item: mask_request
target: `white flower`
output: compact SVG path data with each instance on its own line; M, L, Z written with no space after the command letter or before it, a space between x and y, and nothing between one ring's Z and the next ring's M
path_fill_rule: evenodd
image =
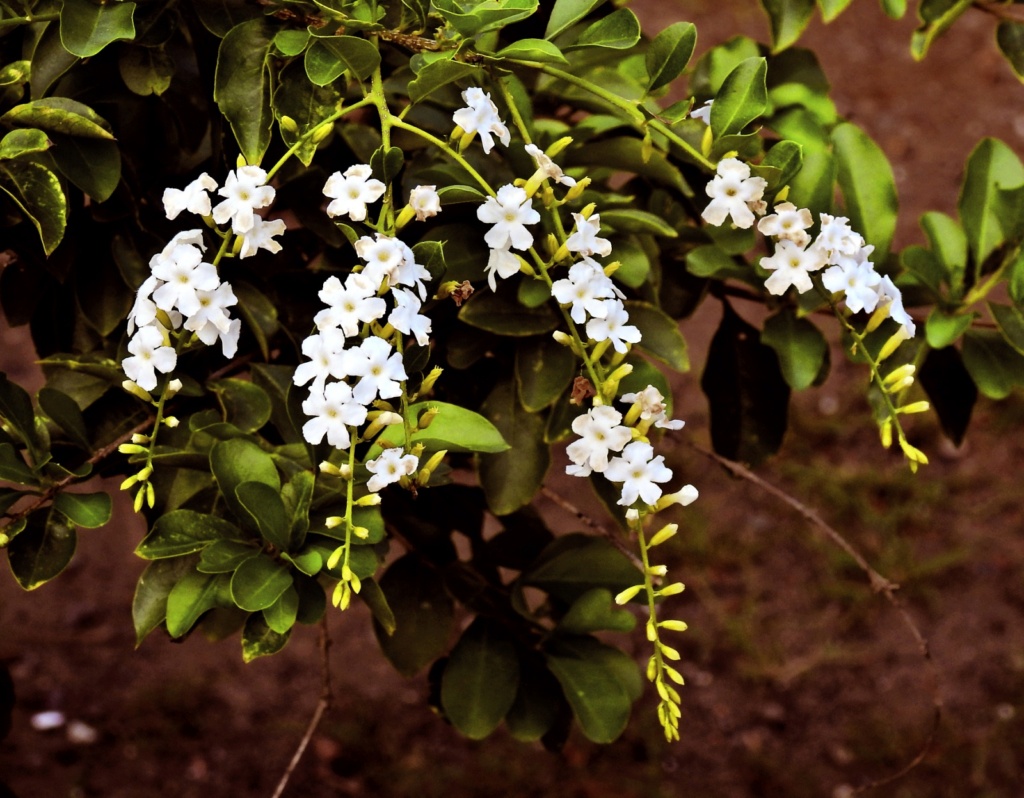
M867 260L873 250L873 246L868 246L861 249L856 256L839 256L837 264L830 267L822 275L822 282L825 288L832 292L844 292L846 304L851 312L872 312L877 305L880 297L877 288L882 278L874 269L873 264Z
M764 217L758 223L757 228L762 234L792 241L799 247L804 247L810 242L810 237L806 230L814 223L810 210L805 208L799 210L793 203L785 202L774 206L775 213Z
M814 242L814 247L822 249L826 252L830 263L835 263L838 255L854 256L865 244L863 237L851 228L846 217L834 217L823 212L820 216L821 226L820 231Z
M588 476L592 471L603 472L608 466L609 451L621 451L632 438L631 429L621 425L622 416L619 412L608 406L597 406L573 420L572 430L582 437L568 445L566 452L574 464L566 466L566 473L575 476Z
M328 443L336 448L345 449L351 445L351 439L348 426L357 426L366 420L367 411L363 404L353 400L352 390L346 382L334 382L327 385L323 392L313 391L302 405L303 412L312 418L303 425L303 436L311 444L319 444L326 434Z
M564 174L563 170L548 156L538 147L532 143L525 146L525 151L534 158L538 171L542 172L544 176L568 187L575 186L577 181L573 178Z
M220 338L222 347L222 353L225 358L233 358L236 352L241 329L241 319L233 319L230 323L227 332L221 334Z
M504 146L508 146L510 142L510 132L499 117L497 107L490 98L490 94L475 86L464 91L462 96L468 107L457 110L453 115L454 123L468 134L479 134L484 153L489 153L494 145L492 135L497 136Z
M629 317L622 302L616 299L604 300L604 315L593 318L587 322L586 331L589 338L596 341L610 340L617 352L625 354L628 350L627 343L638 343L641 339L641 334L635 326L627 325Z
M729 215L736 226L744 229L752 226L755 219L753 211L764 212L764 203L761 199L767 184L763 178L750 176L749 166L734 158L727 158L719 162L716 176L707 184L706 193L713 199L702 213L702 217L706 222L717 226L722 224Z
M698 491L691 483L683 486L680 490L672 494L664 495L658 503L659 509L663 509L678 503L681 506L687 506L695 501L699 496Z
M488 197L485 203L477 208L478 219L483 222L494 225L485 236L485 242L493 249L507 249L510 247L522 250L528 249L533 243L533 235L526 229L525 224L534 224L540 221L540 214L532 208L532 200L528 198L524 189L510 184L501 187L497 193L497 197Z
M127 329L129 336L133 335L136 326L140 327L148 325L156 318L157 308L151 297L153 292L161 283L157 277L151 275L139 287L134 304L127 317L128 324Z
M374 475L367 483L367 488L372 492L377 492L387 485L399 481L402 476L412 475L418 467L419 460L415 455L403 454L403 450L399 448L386 449L376 458L365 463L367 470Z
M389 284L392 291L396 290L396 286L406 286L410 288L415 288L421 300L426 300L426 290L425 283L431 279L430 272L422 265L416 262L413 250L404 242L398 239L398 244L402 254L402 258L398 266L389 277Z
M329 277L319 293L319 298L329 306L321 311L313 319L320 332L339 327L344 335L351 337L359 334L360 325L381 318L387 310L386 302L381 298L376 296L376 289L372 280L361 274L350 274L343 285L337 277Z
M575 323L582 324L586 319L586 312L595 317L603 317L608 311L604 300L618 296L622 296L600 265L588 257L584 258L571 266L567 277L554 282L551 288L551 293L561 305L571 304L570 314Z
M417 221L423 221L438 214L441 210L440 199L435 185L422 185L411 189L409 200L409 205L415 211Z
M362 273L378 286L381 285L385 277L389 278L389 283L393 284L396 273L405 256L402 244L398 239L377 233L375 238L364 236L357 240L354 247L358 256L368 264Z
M572 252L577 252L585 256L598 255L604 257L611 253L611 244L609 240L597 236L600 231L600 214L593 214L588 218L584 218L581 214L573 213L572 215L576 223L576 232L570 235L566 241L566 248Z
M262 248L274 253L280 252L283 246L272 237L285 233L286 225L283 219L275 219L267 222L258 215L254 215L252 227L246 232L242 234L242 244L239 255L240 259L257 255L258 249Z
M293 384L301 386L312 380L311 392L322 392L329 377L341 379L347 376L346 369L346 359L343 353L345 340L344 334L336 329L327 329L318 334L308 336L302 343L302 354L311 359L297 367L293 376Z
M620 398L622 402L639 405L641 419L652 422L656 427L673 430L681 429L685 423L680 420L668 420L666 411L665 398L656 387L649 385L640 392L623 394Z
M691 118L700 120L706 125L710 125L711 110L713 102L713 100L707 100L702 106L691 111L689 115Z
M184 210L206 217L211 216L211 202L208 192L218 189L218 184L205 172L182 189L166 188L163 195L163 204L167 218L173 220Z
M764 284L772 295L782 295L792 285L801 293L812 289L813 285L809 273L822 268L825 264L824 252L813 247L804 250L786 238L779 242L773 255L759 260L762 268L773 271Z
M378 394L383 400L401 395L401 387L398 382L408 380L402 360L402 354L393 351L391 344L381 338L370 337L363 340L358 348L346 350L347 361L346 368L349 377L362 377L353 390L354 399L363 404L369 404Z
M503 248L491 249L486 267L488 283L492 291L496 291L496 284L495 274L506 280L520 271L521 265L518 256L514 255L507 247Z
M916 336L916 325L914 321L904 308L902 300L902 295L899 289L888 276L882 276L876 289L880 295L879 304L889 303L889 317L902 326L903 333L907 339Z
M164 344L164 334L154 324L139 328L126 347L132 356L122 360L122 368L127 377L146 391L151 391L156 388L157 382L156 371L167 373L172 372L176 365L176 354L173 348Z
M662 490L656 483L663 483L672 479L672 471L664 465L664 457L660 455L655 458L653 447L647 443L636 441L625 447L621 456L611 460L605 472L605 477L613 482L623 482L622 495L617 504L625 506L632 505L638 498L648 505L653 505L662 496Z
M217 193L226 198L212 209L212 214L215 222L219 225L231 220L233 232L240 235L247 232L253 227L254 210L266 207L273 202L275 194L273 187L266 185L267 173L260 166L241 166L236 170L228 173L225 184Z
M159 309L169 312L175 308L187 317L196 313L201 306L196 291L214 291L220 283L215 267L211 264L201 261L202 254L196 246L189 244L174 246L167 256L168 249L151 259L152 275L165 282L153 292L153 299Z
M332 217L347 215L354 221L365 221L367 213L366 203L375 202L384 194L386 187L381 181L371 178L372 170L370 166L365 164L358 164L350 167L343 173L335 172L329 177L322 192L333 201L327 205L326 213Z
M211 291L205 290L196 290L196 296L199 302L199 309L185 321L184 328L196 333L197 337L207 345L213 345L218 338L229 333L231 321L226 307L236 304L237 300L230 285L222 282L217 288Z
M413 292L403 289L397 289L391 293L395 300L395 306L388 318L388 323L401 332L407 335L414 335L419 346L426 346L429 341L432 323L430 318L419 313L422 303Z

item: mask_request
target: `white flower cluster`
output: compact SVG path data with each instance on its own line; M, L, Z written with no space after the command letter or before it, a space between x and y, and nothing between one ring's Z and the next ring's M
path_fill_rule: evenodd
M179 232L150 262L151 275L141 284L128 318L128 332L132 337L127 347L131 355L121 362L127 378L149 392L157 387L157 372L170 373L177 364L176 350L170 343L170 332L179 328L190 332L206 345L214 345L219 339L225 358L233 357L237 349L241 321L230 317L228 308L238 302L230 285L220 280L215 266L203 260L206 248L201 228ZM264 221L255 211L270 205L276 196L273 187L266 185L267 173L258 166L242 166L228 175L222 188L205 172L183 189L167 188L162 197L167 219L175 220L184 210L202 216L219 225L230 224L232 232L239 237L238 257L251 257L261 248L276 254L282 247L273 237L285 231L283 220ZM208 193L216 190L224 199L214 207Z
M903 307L902 294L889 277L878 274L869 259L874 249L862 236L851 228L847 218L820 214L820 230L813 242L807 230L814 224L810 210L784 201L773 208L774 212L758 220L757 229L763 234L777 239L774 253L760 260L761 267L772 272L764 284L772 295L783 295L791 285L801 294L814 288L811 273L823 269L822 284L832 293L842 293L850 312L873 312L880 308L887 308L888 316L901 325L901 334L908 339L916 334L916 324ZM701 215L704 220L717 226L730 216L737 227L748 228L754 224L754 214L763 215L767 208L762 198L766 183L763 178L751 177L749 166L734 158L726 158L718 164L716 176L709 182L706 191L712 199Z

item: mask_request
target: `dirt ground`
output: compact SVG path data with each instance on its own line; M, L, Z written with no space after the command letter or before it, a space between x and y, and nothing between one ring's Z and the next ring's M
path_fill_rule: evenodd
M1024 793L1024 549L1018 473L1024 457L1024 399L1016 395L999 404L980 399L967 443L955 451L927 418L914 424L914 442L933 456L933 464L911 477L897 456L880 450L861 387L865 374L835 351L830 381L795 398L786 450L758 473L814 509L848 538L882 574L903 586L900 595L932 648L935 680L898 614L875 593L851 560L779 500L717 469L686 444L707 444L707 409L696 372L678 380L677 402L688 426L672 436L671 466L700 488L701 500L680 514L683 531L670 546L673 573L689 586L668 611L691 626L680 638L684 676L682 742L668 747L659 734L651 694L639 704L626 734L612 746L595 746L574 733L561 755L516 743L501 730L483 743L463 740L427 707L425 675L406 681L391 670L377 649L364 609L329 613L335 701L291 783L287 796L562 796L566 798L705 796L848 796L857 786L896 773L914 758L930 735L936 691L944 704L941 722L921 765L871 795L1017 798ZM12 731L0 745L0 778L18 798L270 796L318 702L319 682L316 630L301 628L281 655L243 665L236 638L213 644L197 638L178 645L156 634L135 651L129 606L142 563L131 553L143 530L122 506L108 527L83 533L75 560L68 572L31 595L22 593L9 575L0 574L0 661L8 665L18 695ZM919 65L906 52L913 21L888 22L872 0L856 0L851 11L827 28L816 22L805 42L817 50L834 85L838 110L870 130L895 163L902 204L901 243L917 241L916 216L931 208L953 212L962 164L981 134L995 135L1024 153L1024 90L994 49L992 19L973 12ZM684 17L698 23L700 50L740 32L766 38L766 26L755 2L636 2L648 31ZM1 331L0 368L21 379L29 372L24 331ZM701 364L719 311L711 306L683 326L694 364ZM68 723L58 730L36 731L28 721L42 710L60 710ZM639 636L619 641L643 659L647 645ZM552 517L568 530L573 520L548 505Z

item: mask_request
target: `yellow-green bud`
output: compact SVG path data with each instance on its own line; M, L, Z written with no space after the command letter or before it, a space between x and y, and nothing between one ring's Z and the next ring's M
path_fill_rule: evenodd
M657 591L657 595L662 596L668 596L680 594L684 591L685 587L682 583L677 582L669 585Z
M713 133L709 125L704 131L701 143L701 152L706 157L710 155L714 141L713 137Z
M422 395L431 391L434 385L443 373L443 369L439 367L434 367L431 370L423 381L419 389L419 393Z
M395 223L396 229L400 230L415 218L415 211L411 205L406 205L402 210L398 216Z
M355 500L355 505L364 507L380 505L381 501L380 495L376 493L370 493Z
M173 379L168 382L163 395L165 399L170 399L183 389L183 385L180 379Z
M319 465L320 472L326 474L334 476L340 476L341 473L337 466L327 461L322 461Z
M122 482L120 486L120 490L127 490L135 485L139 480L139 478L137 474L128 477Z
M421 485L426 485L429 481L433 472L443 460L448 450L441 450L434 453L420 470L416 479L417 483Z
M589 203L581 210L580 214L584 219L588 219L592 216L596 209L596 203Z
M132 443L139 444L149 443L151 439L149 435L144 434L140 433L133 434L131 439Z
M361 539L367 539L369 536L369 529L365 527L359 526L354 526L352 531L355 536Z
M904 341L908 340L910 336L905 327L901 326L886 342L879 353L877 361L882 362L894 353Z
M282 129L283 130L290 133L295 133L299 130L298 125L294 119L287 115L281 115L279 122Z
M119 446L118 450L120 453L129 455L134 454L138 454L146 451L145 447L130 443L124 443Z
M145 487L146 493L146 503L151 510L155 505L155 490L153 484L148 481Z
M338 527L344 523L344 517L338 516L332 516L325 519L325 528L332 529Z
M636 585L622 591L614 597L615 603L619 605L624 605L635 597L640 591L644 589L644 585Z
M921 401L911 403L897 409L897 413L908 414L912 414L926 412L930 409L930 402L921 400Z
M790 191L790 185L786 184L776 195L773 204L779 204L786 201L789 195Z
M315 144L318 144L329 136L334 127L332 122L326 122L317 127L314 131L311 137L311 141Z
M143 503L145 496L145 486L141 486L136 494L133 505L134 512L138 513L141 511Z
M353 473L352 467L348 463L344 463L338 468L338 472L339 477L346 481L352 479Z
M659 622L658 626L668 630L681 632L686 631L688 627L685 622L676 620L665 620Z
M145 401L149 402L153 401L152 396L146 391L139 386L132 380L127 379L122 382L122 388L127 392Z
M667 575L668 570L666 565L656 565L652 566L649 566L647 570L651 576L662 577Z
M428 428L440 411L435 407L429 407L426 411L421 414L417 423L418 430L424 430Z
M174 416L166 416L162 421L163 424L169 428L174 428L178 427L180 422L178 418Z
M651 548L660 545L668 540L678 532L678 525L674 523L669 523L655 534L648 543L648 547Z
M139 471L137 475L139 482L146 482L153 473L153 468L151 465L147 465Z
M565 201L569 202L579 198L592 181L590 177L585 177L580 180L566 192Z
M884 385L892 385L902 381L909 377L913 377L916 372L916 365L909 363L895 369L883 379Z
M678 651L670 646L659 641L658 647L664 657L669 659L678 661L680 659L680 655Z
M328 559L327 564L327 568L331 570L335 569L343 556L345 550L345 546L340 546L334 550Z

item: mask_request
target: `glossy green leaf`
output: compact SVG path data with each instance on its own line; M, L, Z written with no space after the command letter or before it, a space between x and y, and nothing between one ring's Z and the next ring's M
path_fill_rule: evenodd
M282 490L281 495L290 518L290 528L289 532L290 546L293 549L301 546L309 529L310 524L309 513L315 486L315 475L309 471L296 472Z
M604 3L606 0L555 0L549 17L544 36L548 39L553 38L584 18L589 13Z
M653 304L639 301L627 301L625 305L629 315L629 323L639 329L642 337L638 347L678 371L688 371L690 366L686 342L679 329L678 323Z
M530 412L537 412L549 406L571 385L578 368L577 359L568 348L546 336L527 340L520 343L516 351L515 371L520 400L524 408Z
M30 85L32 99L37 100L44 97L67 71L79 63L80 59L67 51L61 43L58 24L49 23L44 26L37 45L32 55Z
M848 7L852 0L816 0L821 11L822 17L825 22L829 22L833 20Z
M790 181L790 191L788 199L799 207L817 208L819 212L828 212L832 209L835 183L837 175L837 166L836 159L832 153L822 150L809 150L804 149L801 170L795 174Z
M271 106L271 74L267 63L273 38L273 30L263 19L255 19L240 24L231 29L221 42L218 53L214 90L214 99L231 128L243 156L248 164L259 164L270 143L273 117Z
M994 250L1007 240L1013 231L1008 228L1007 198L1000 190L1016 188L1024 185L1024 166L1016 154L1004 143L996 139L986 138L979 143L969 157L958 205L960 215L975 264L982 264Z
M264 621L271 630L278 634L286 634L295 625L299 604L299 594L293 586L289 586L270 607L263 610Z
M38 477L17 453L11 443L2 443L0 447L0 480L23 485L35 486L39 484Z
M850 123L843 123L833 130L832 137L838 168L838 182L842 192L851 226L863 235L867 242L875 247L873 259L879 264L885 261L895 233L898 205L895 182L891 167L884 153L864 131Z
M26 590L34 590L57 576L70 563L76 547L77 537L75 527L65 515L55 508L37 510L29 515L24 529L13 538L8 546L9 565L19 585Z
M799 39L809 23L814 11L814 0L760 0L769 17L771 30L772 46L773 53L777 53L787 48Z
M180 557L151 562L139 578L134 595L132 607L133 622L136 634L136 646L140 645L145 637L166 619L168 598L171 591L192 569L195 563L193 557Z
M152 560L179 556L199 551L214 541L221 540L242 540L245 536L234 524L215 516L184 509L180 509L163 515L157 519L148 535L140 542L135 551L139 557Z
M495 54L496 58L567 65L568 61L559 49L551 42L541 39L526 38L518 40L500 50Z
M410 418L418 418L431 407L438 411L428 427L414 432L410 439L412 444L421 443L430 451L445 449L454 452L477 452L496 453L508 450L509 444L498 427L482 415L462 407L444 402L428 401L412 405L407 411ZM382 434L381 439L397 444L404 439L404 431L400 425L394 425ZM380 450L376 446L370 453L376 455Z
M932 309L926 321L925 330L927 343L933 349L941 349L950 345L960 339L964 332L970 328L974 317L972 313L960 314L948 314L937 307Z
M602 226L607 226L622 233L650 234L670 238L675 238L679 235L676 230L661 217L649 212L637 209L610 209L600 213Z
M310 81L302 64L295 62L285 67L278 75L277 87L273 96L273 110L278 121L282 138L289 147L297 146L296 156L304 165L310 166L319 144L307 135L337 110L341 101L341 93L332 86L317 86ZM283 123L286 116L294 125Z
M987 397L997 400L1006 398L1017 385L1024 385L1024 357L1007 343L1000 332L988 330L969 330L963 335L962 356L964 365L980 392Z
M114 193L120 181L121 175L121 154L116 142L71 136L54 133L52 135L54 146L51 151L55 163L62 173L81 190L98 202L104 202Z
M721 248L712 244L698 246L686 254L686 268L694 276L721 279L735 278L745 280L750 278L752 270L749 266L739 264Z
M1019 309L1014 307L992 302L987 303L990 312L1005 340L1018 352L1024 355L1024 316Z
M586 28L572 43L564 46L565 50L588 47L622 50L631 48L639 42L641 35L641 25L634 12L627 8L620 8Z
M516 698L505 718L506 725L511 736L521 742L534 742L542 739L551 729L562 712L569 713L569 709L559 684L540 658L525 656L520 652L520 676Z
M415 79L409 83L408 88L410 98L414 103L422 100L443 86L470 76L479 74L480 68L462 61L453 60L453 57L445 57L432 61L419 70Z
M224 574L205 574L190 570L174 586L167 597L166 612L166 623L168 632L172 638L181 637L189 631L204 613L218 605L219 596L227 579Z
M61 40L66 50L80 57L87 57L95 55L112 42L136 37L133 16L137 4L133 2L124 2L97 4L88 0L63 0L60 16L60 30Z
M510 447L501 453L481 455L479 463L480 480L491 511L497 515L506 515L529 503L539 489L550 464L550 450L543 442L544 421L539 415L527 412L520 404L512 381L503 381L496 386L481 407L481 413L489 419Z
M653 247L644 247L644 239L631 235L626 237L616 237L613 241L614 258L621 264L614 274L614 279L618 282L633 288L639 288L647 281L651 273L652 258L655 254Z
M928 238L933 252L944 271L946 280L954 292L959 293L962 285L968 258L968 241L963 228L958 221L943 213L936 211L930 211L921 216L921 226Z
M70 136L109 140L114 140L109 124L87 106L76 101L60 97L50 97L18 105L8 111L0 118L0 122L13 126L42 129L48 133L58 133Z
M118 58L118 66L122 79L129 90L140 96L161 95L169 89L176 69L173 58L161 47L139 47L125 47Z
M67 434L68 438L87 451L91 451L91 445L84 418L77 402L65 393L49 387L43 387L38 394L39 406L54 423Z
M460 0L433 0L433 8L453 27L462 35L468 37L476 37L484 33L504 27L534 14L539 6L538 0L503 0L499 3L472 3L467 6Z
M250 283L243 280L233 281L233 288L239 303L238 310L247 328L252 332L256 339L264 358L269 359L270 353L268 340L279 328L277 317L277 308L262 292Z
M306 48L310 40L310 33L306 30L285 29L277 32L274 38L274 46L284 55L290 57L301 54Z
M330 84L347 71L352 78L359 80L366 80L380 63L380 55L376 47L366 39L355 36L322 36L314 34L314 38L305 53L304 62L307 76L315 85L322 86Z
M21 386L7 378L6 374L0 371L0 416L8 425L18 438L26 444L35 463L41 463L45 458L45 443L36 427L36 419L30 396Z
M597 631L607 631L631 632L636 624L636 617L630 612L617 606L614 601L612 592L605 588L596 588L581 595L571 606L569 610L558 623L558 631L571 634L584 634Z
M45 151L51 146L51 142L45 133L41 130L33 128L23 128L8 132L0 142L0 159L10 159L22 155Z
M463 304L459 312L459 319L473 327L506 336L523 337L548 333L558 326L560 318L556 311L548 304L535 308L527 308L519 303L511 290L499 286L498 292L479 291Z
M765 58L750 58L737 65L725 80L714 101L711 112L711 128L716 139L741 132L751 122L763 114L767 108L766 63Z
M765 167L773 168L777 171L774 176L774 181L768 177L769 191L787 184L801 169L803 158L803 147L796 142L785 140L777 143L769 150L760 166L752 168L752 173L765 177L759 170Z
M573 533L558 538L546 547L533 564L523 572L521 579L524 585L540 588L563 602L571 604L590 591L603 588L616 594L622 590L643 581L642 575L632 563L607 540L579 533Z
M206 385L216 394L223 412L225 421L232 424L245 432L254 432L260 429L271 419L271 399L261 387L249 381L229 378L210 382Z
M0 161L0 189L8 195L37 229L45 254L50 255L63 238L66 225L66 200L58 178L48 169L36 163L18 160L14 161Z
M390 184L396 181L405 163L405 156L400 147L390 147L385 150L383 146L375 151L371 157L370 162L374 175L385 184Z
M647 91L652 92L668 84L681 74L688 64L696 43L697 31L695 26L688 22L677 22L663 29L653 40L647 50L645 62L648 76Z
M938 2L923 1L919 9L919 14L925 22L912 36L910 49L912 56L917 60L922 60L936 39L940 36L961 16L972 6L974 0L957 0L951 3L946 0ZM928 9L930 5L937 10L931 14Z
M761 338L763 343L772 348L778 356L782 374L789 386L796 390L804 390L817 382L829 363L829 349L827 341L815 325L807 319L798 317L789 309L779 312L766 320Z
M271 457L257 445L247 440L239 438L217 442L210 451L210 467L227 504L239 519L248 518L248 513L236 497L236 489L242 482L253 481L262 482L279 491L281 486L280 477Z
M76 526L90 529L102 527L110 521L112 513L112 500L110 495L104 492L86 493L75 493L61 492L54 498L54 507L66 516Z
M997 43L1000 50L1006 58L1019 78L1024 80L1024 22L1015 21L1006 19L1000 22L997 28Z
M257 555L260 550L252 544L236 540L217 539L212 541L202 549L200 559L195 569L204 573L231 573L245 560Z
M466 630L452 651L441 679L441 703L446 716L461 733L471 739L483 739L496 729L515 701L519 676L519 663L515 647L504 628L498 623L479 616Z
M256 363L251 366L253 384L260 386L271 401L270 421L286 444L304 441L289 412L289 394L293 389L292 378L295 367Z
M284 633L279 633L270 628L262 613L250 615L243 628L242 637L242 651L243 661L248 663L260 657L275 654L282 650L287 643L291 631Z
M263 482L253 481L245 481L236 486L235 493L238 501L248 514L247 522L258 530L262 538L280 550L290 549L292 519L282 500L280 491Z
M252 612L262 610L272 605L292 583L292 576L289 568L276 562L265 554L259 554L240 563L232 575L230 583L231 596L240 609Z
M388 634L376 618L374 622L374 630L383 653L399 672L406 676L413 676L445 651L454 625L454 610L452 600L446 591L440 573L415 554L404 555L390 566L379 581L379 585L393 614L395 625L393 634Z

